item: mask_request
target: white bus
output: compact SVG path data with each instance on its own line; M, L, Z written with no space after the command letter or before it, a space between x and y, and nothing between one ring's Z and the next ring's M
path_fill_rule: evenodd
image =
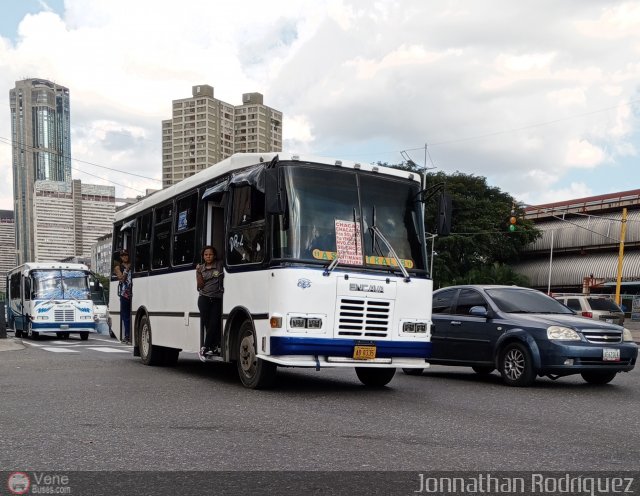
M79 333L82 340L87 340L90 333L95 333L94 306L90 296L89 282L90 272L85 264L53 262L44 263L26 263L11 270L7 275L7 310L8 327L14 329L16 337L25 336L36 340L40 335L53 334L62 339L68 338L70 333Z
M203 246L213 245L224 264L224 283L221 354L217 360L235 362L243 385L254 389L272 385L278 366L323 368L352 367L365 385L382 386L391 380L397 368L425 368L430 352L432 281L429 277L419 177L413 173L377 166L293 155L237 154L115 213L113 242L114 265L120 249L127 249L134 269L131 330L135 354L146 364L175 365L180 351L197 352L203 344L197 301L195 268ZM110 304L114 334L122 333L116 279L112 276Z

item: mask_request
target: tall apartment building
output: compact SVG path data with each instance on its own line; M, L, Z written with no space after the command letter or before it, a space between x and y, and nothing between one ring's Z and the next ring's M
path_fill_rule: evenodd
M15 232L14 215L13 211L4 210L0 210L0 294L6 294L6 281L5 277L7 273L17 265L16 261L15 238Z
M37 180L62 181L67 182L71 180L70 116L69 89L44 79L27 79L22 81L17 81L15 88L10 90L10 100L14 202L17 260L18 264L35 260L33 207L34 203L34 185Z
M91 257L92 246L97 239L111 232L115 207L115 187L89 184L82 184L79 179L71 182L37 181L35 185L34 204L33 211L38 220L35 224L35 256L33 261L58 261L70 257Z
M112 232L100 237L93 243L91 250L91 264L92 270L96 273L106 277L110 276L113 270L112 249Z
M235 106L214 98L214 87L207 85L192 86L192 97L172 101L172 118L162 121L163 145L162 149L163 179L163 187L169 186L238 152L261 152L282 151L282 113L263 104L263 95L259 93L248 93L243 95L243 104Z

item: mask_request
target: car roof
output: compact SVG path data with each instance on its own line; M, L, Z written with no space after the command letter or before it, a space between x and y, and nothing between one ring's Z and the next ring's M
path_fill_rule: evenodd
M532 291L539 291L534 289L513 285L502 285L480 284L469 284L467 285L457 285L440 288L436 291L455 289L496 289L500 288L509 289L516 289Z

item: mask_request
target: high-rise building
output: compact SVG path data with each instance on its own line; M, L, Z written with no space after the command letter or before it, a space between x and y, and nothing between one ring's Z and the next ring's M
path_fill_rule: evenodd
M28 79L17 82L15 88L10 90L10 98L15 225L16 236L15 243L18 264L35 260L34 235L34 227L35 217L33 213L35 181L41 180L69 182L71 178L70 117L69 90L65 87L43 79Z
M37 181L35 185L34 204L33 211L38 220L35 224L35 256L32 261L59 261L72 256L90 258L92 246L98 238L112 231L113 218L115 211L115 187L109 186L83 184L78 179L71 182Z
M259 93L248 93L243 95L242 105L235 106L214 98L214 87L207 85L192 86L192 97L172 101L172 118L162 121L162 143L163 187L169 186L238 152L269 152L282 150L282 113L263 104L263 95Z
M0 210L0 293L6 293L6 274L17 265L16 261L15 240L15 234L14 215L13 211L4 210Z
M234 153L248 152L246 153L261 152L282 151L282 113L263 104L263 95L259 93L247 93L242 96L242 105L236 106L234 116Z

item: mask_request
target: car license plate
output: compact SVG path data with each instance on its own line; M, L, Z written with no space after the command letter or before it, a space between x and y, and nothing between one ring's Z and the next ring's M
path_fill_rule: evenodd
M608 323L613 323L613 319L605 319L605 322Z
M620 350L616 349L604 348L603 351L603 361L620 361Z
M368 360L376 358L376 345L355 345L353 355L353 359L358 360Z

